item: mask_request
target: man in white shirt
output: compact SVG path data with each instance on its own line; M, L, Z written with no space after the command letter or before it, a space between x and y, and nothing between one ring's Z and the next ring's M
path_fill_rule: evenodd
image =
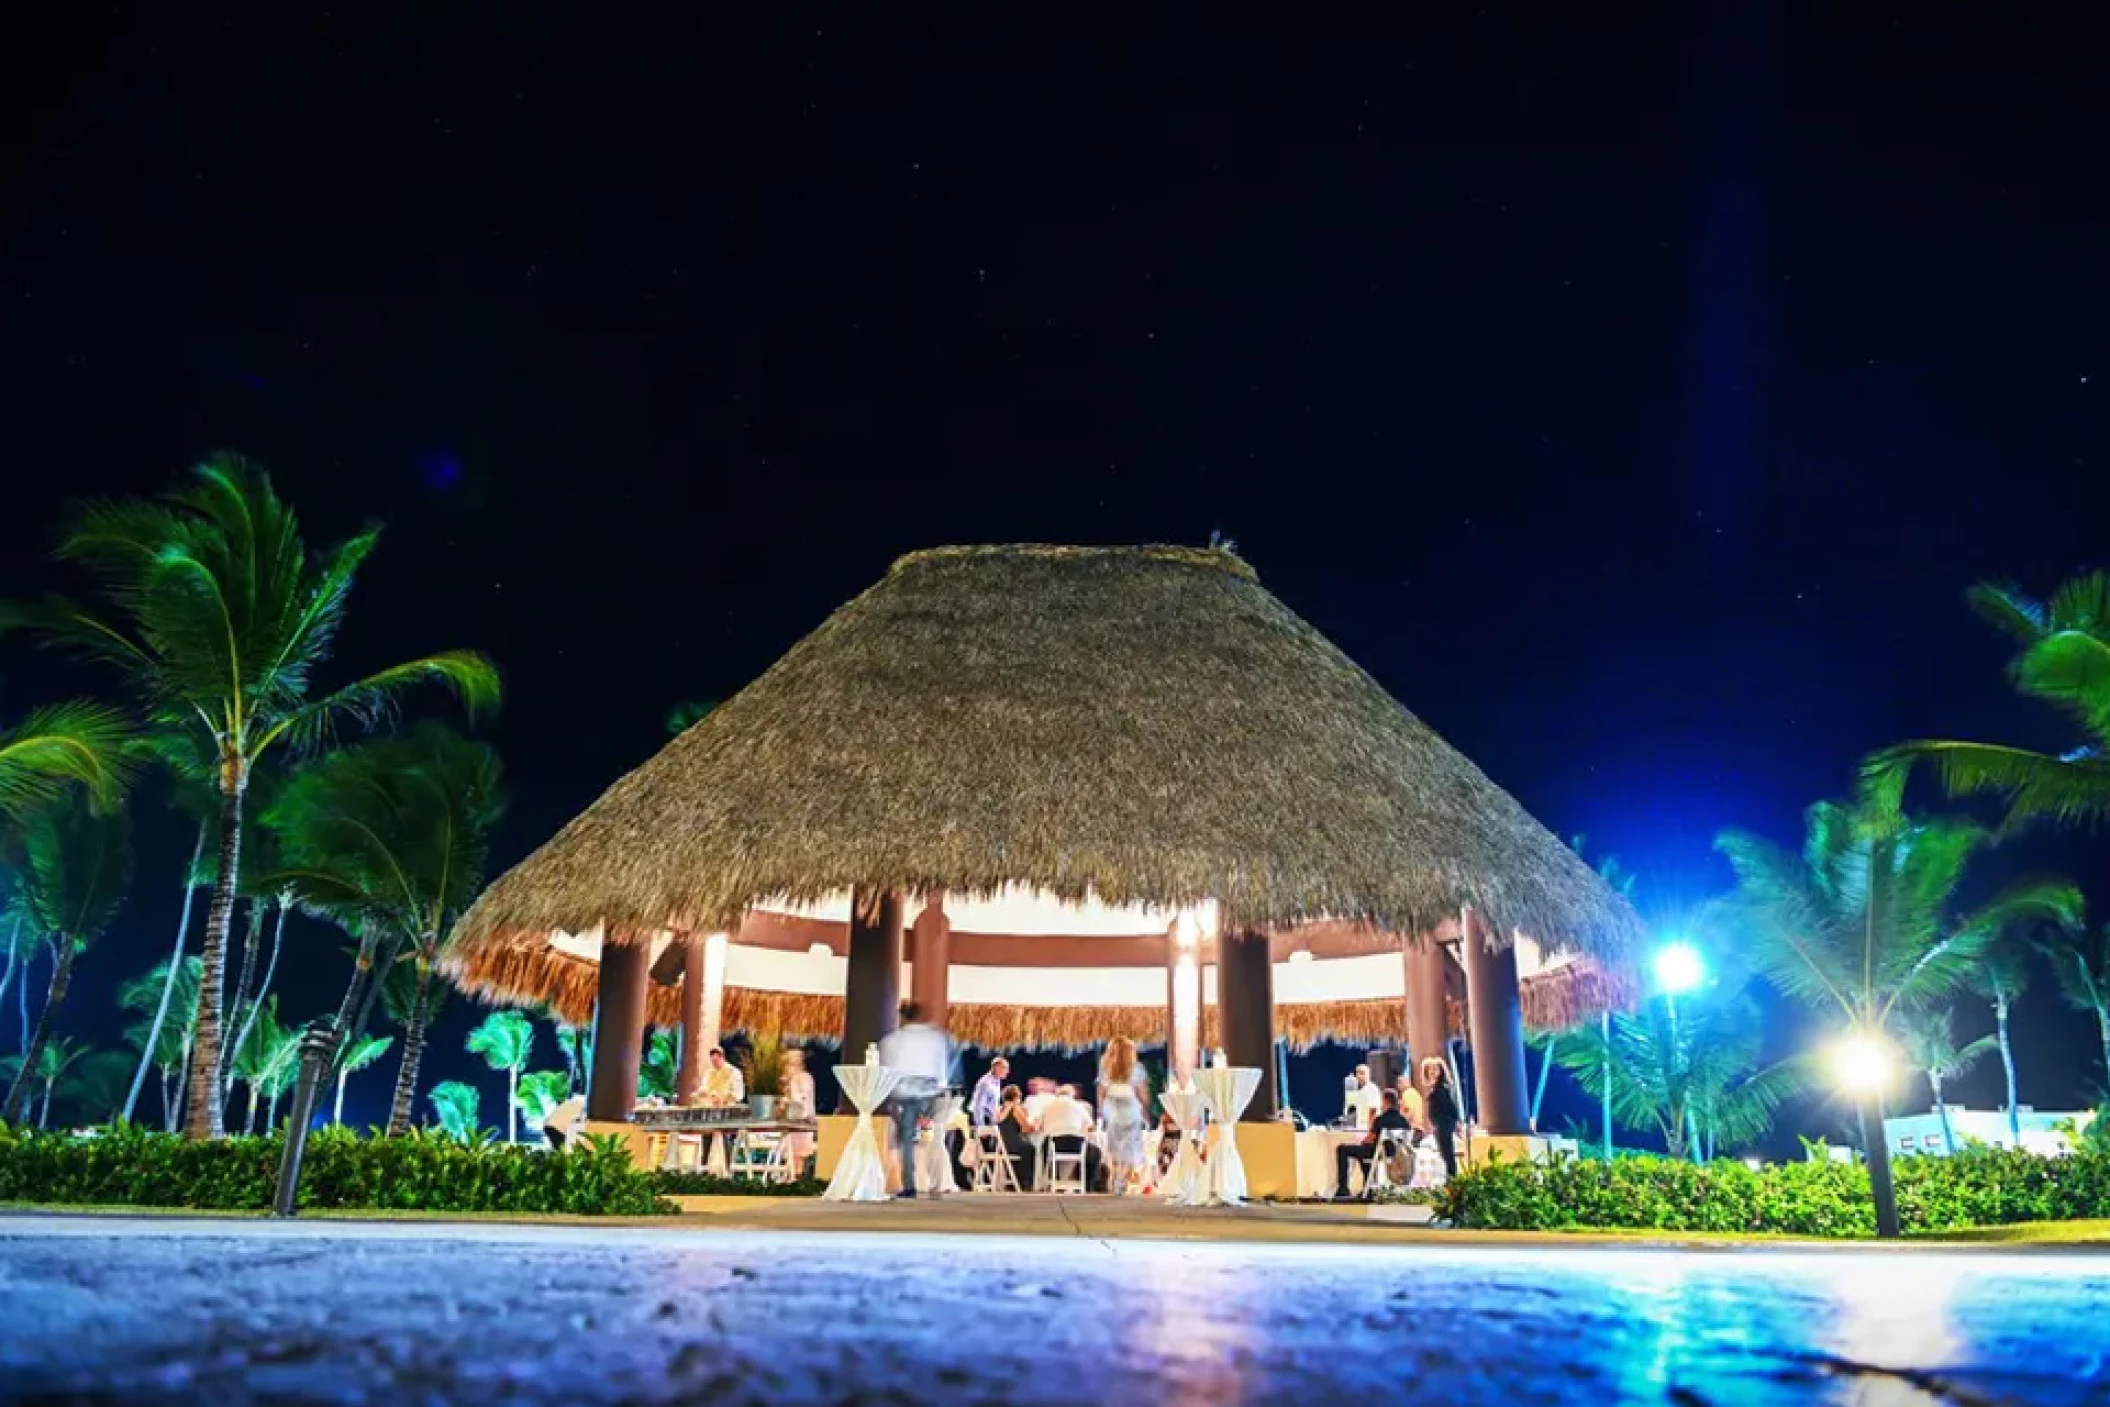
M1097 1148L1089 1140L1092 1123L1090 1107L1076 1097L1073 1087L1063 1085L1050 1097L1042 1110L1039 1125L1048 1145L1056 1151L1070 1153L1082 1146L1086 1160L1087 1187L1096 1187L1099 1180L1101 1159Z
M901 1199L915 1198L916 1139L920 1124L928 1116L932 1100L951 1083L954 1057L951 1041L944 1032L923 1022L921 1008L911 1001L900 1008L901 1024L879 1042L881 1064L901 1073L890 1098L902 1176Z

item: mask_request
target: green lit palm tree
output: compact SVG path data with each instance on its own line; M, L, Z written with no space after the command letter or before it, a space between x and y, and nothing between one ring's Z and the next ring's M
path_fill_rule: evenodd
M1993 1006L1995 1017L1994 1038L2003 1069L2006 1112L2012 1146L2020 1147L2019 1093L2011 1021L2014 1005L2027 988L2029 979L2029 950L2024 946L2022 933L2010 931L1995 935L1976 972L1972 987Z
M377 1062L393 1044L393 1038L384 1036L363 1036L351 1045L338 1065L334 1103L331 1123L341 1125L343 1121L343 1107L348 1076Z
M264 820L279 840L288 868L272 880L308 910L337 923L360 941L352 979L338 1012L338 1053L364 1032L368 1013L401 957L414 975L413 1000L407 1008L402 1059L389 1132L406 1132L435 989L441 944L452 923L474 898L481 884L489 829L503 809L499 764L494 751L436 724L423 724L403 736L327 755L295 775Z
M1946 1080L1962 1074L1997 1048L1996 1036L1986 1035L1959 1047L1954 1034L1952 1011L1945 1007L1902 1012L1897 1023L1909 1068L1926 1075L1942 1132L1946 1153L1954 1155L1957 1146L1943 1090Z
M670 711L665 720L665 728L669 734L680 735L709 715L717 706L716 699L686 700L677 705Z
M157 969L163 979L158 1000L150 1004L152 1015L143 1037L136 1042L142 1056L124 1104L123 1119L132 1121L148 1071L160 1064L161 1034L173 1007L178 1007L178 984L188 968L185 958L197 890L213 882L207 848L216 817L215 760L203 743L202 729L178 728L144 733L134 745L134 753L152 760L169 778L173 802L195 825L195 845L183 874L183 895L171 958ZM183 1047L185 1062L194 1033L197 993L194 987L187 996L191 1015L181 1018L184 1026ZM165 1113L176 1106L166 1086L166 1068L163 1064Z
M399 1065L386 1130L389 1136L399 1136L409 1130L427 1036L444 1008L449 991L447 984L436 977L433 952L419 951L411 962L394 965L383 986L382 999L388 1017L404 1031L405 1049Z
M1716 842L1737 877L1737 889L1720 908L1749 961L1788 996L1837 1013L1847 1035L1894 1047L1895 1018L1904 1011L1938 1002L1968 987L1988 951L2009 927L2032 919L2069 923L2079 911L2079 896L2070 885L2038 880L2014 886L1972 913L1957 915L1952 908L1969 862L1990 840L1987 830L1963 820L1908 818L1880 792L1855 803L1822 802L1808 809L1804 847L1792 853L1742 831L1725 831ZM1859 1093L1858 1104L1880 1235L1899 1234L1879 1088Z
M2102 1047L2106 1081L2110 1081L2110 925L2103 925L2072 941L2048 945L2049 954L2063 994L2071 1006L2094 1015Z
M2081 736L2075 748L2056 755L2008 745L1925 738L1900 744L1873 755L1864 767L1871 783L1894 799L1914 765L1928 764L1951 796L1993 795L2007 803L2010 826L2044 818L2059 821L2098 820L2110 814L2110 576L2095 571L2069 579L2043 600L2007 583L1980 583L1966 595L1971 608L2014 641L2018 649L2007 670L2018 692L2065 712Z
M474 1087L458 1081L446 1081L435 1086L428 1096L442 1130L450 1136L464 1142L474 1140L480 1128L479 1095Z
M396 664L319 697L312 685L343 620L356 574L376 544L379 530L370 528L324 554L310 553L293 510L275 493L263 468L237 456L221 454L158 500L96 503L82 509L58 546L59 556L87 570L98 583L107 614L64 600L10 610L6 623L23 623L124 672L157 728L196 728L215 760L219 857L203 941L204 972L188 1120L191 1137L211 1137L222 1131L221 1102L211 1084L223 1061L225 958L240 866L245 796L258 763L281 748L322 743L339 725L372 726L391 718L395 700L412 685L435 681L454 691L472 711L497 703L497 672L483 656L458 650Z
M65 1112L67 1124L90 1125L106 1123L120 1116L131 1076L132 1062L128 1053L114 1050L87 1050L73 1061L55 1089L55 1106Z
M545 1119L570 1097L570 1082L566 1071L545 1070L526 1074L519 1079L517 1102L530 1132L539 1135Z
M123 809L98 810L81 794L49 799L26 814L21 822L22 871L18 879L22 904L35 929L54 946L55 958L45 1003L25 1055L24 1072L36 1069L41 1046L50 1038L54 1020L65 999L78 955L103 935L122 904L130 878L131 846L128 819ZM27 1095L26 1081L18 1077L0 1112L0 1120L18 1121Z
M1651 1002L1634 1014L1616 1014L1609 1023L1609 1042L1600 1027L1580 1026L1562 1046L1555 1057L1591 1095L1603 1099L1608 1087L1615 1116L1626 1127L1657 1132L1671 1157L1706 1161L1724 1141L1736 1146L1761 1136L1781 1105L1803 1087L1804 1075L1797 1062L1758 1068L1762 1041L1757 1006L1742 993L1682 1004L1673 1016L1666 1003Z
M11 1118L8 1122L21 1122L29 1118L32 1106L35 1110L34 1126L47 1129L55 1091L77 1062L88 1053L88 1048L67 1038L54 1036L33 1047L29 1053L0 1059L0 1075L9 1079L14 1087L23 1091L23 1107L19 1118Z
M532 1056L534 1029L530 1018L517 1011L492 1011L469 1035L466 1045L469 1052L482 1055L492 1069L505 1072L508 1079L507 1104L507 1142L516 1142L518 1133L519 1079Z
M124 1010L154 1015L127 1028L125 1040L141 1050L142 1063L159 1072L164 1130L175 1132L181 1097L181 1078L190 1057L203 963L197 955L187 955L176 963L165 961L119 987L118 1002ZM137 1106L128 1092L123 1117L130 1121Z
M674 1031L664 1028L654 1028L649 1034L641 1061L637 1092L639 1098L673 1099L677 1089L679 1061Z
M300 1030L279 1021L279 998L265 998L257 1018L247 1025L247 1037L234 1053L230 1075L249 1086L249 1112L242 1125L250 1133L268 1133L270 1127L264 1120L267 1100L283 1094L300 1054Z

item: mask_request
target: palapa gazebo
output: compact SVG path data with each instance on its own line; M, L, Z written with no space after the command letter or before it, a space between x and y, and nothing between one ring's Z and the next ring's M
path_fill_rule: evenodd
M576 1023L600 1008L590 1117L629 1115L645 1022L687 1027L683 1094L700 1081L702 1051L736 1028L841 1040L850 1059L891 1028L903 986L959 1038L987 1048L1085 1047L1119 1034L1167 1044L1175 1070L1192 1069L1199 1048L1223 1046L1234 1063L1272 1069L1278 1031L1299 1047L1327 1038L1438 1053L1455 1027L1469 1034L1482 1125L1494 1134L1525 1131L1522 1025L1563 1026L1619 998L1619 962L1641 931L1635 913L1578 856L1259 583L1250 566L1227 550L1029 546L950 547L909 554L753 682L624 778L481 897L451 936L444 966L460 987L491 1000L548 1004ZM1272 1077L1247 1117L1274 1113Z

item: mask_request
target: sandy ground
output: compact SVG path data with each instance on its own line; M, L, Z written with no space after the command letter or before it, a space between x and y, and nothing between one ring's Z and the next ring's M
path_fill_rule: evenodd
M1079 1204L1031 1213L1082 1219L1067 1235L1024 1234L991 1223L972 1234L786 1226L822 1211L779 1209L762 1229L717 1219L651 1227L0 1216L0 1398L8 1401L305 1402L1151 1403L1284 1402L1418 1403L2110 1402L2110 1256L1967 1248L1670 1248L1473 1243L1371 1228L1362 1241L1170 1239L1114 1215Z

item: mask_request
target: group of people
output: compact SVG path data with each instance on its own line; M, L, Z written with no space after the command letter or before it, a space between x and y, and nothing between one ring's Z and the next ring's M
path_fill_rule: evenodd
M1394 1088L1380 1089L1372 1081L1368 1065L1357 1066L1348 1102L1365 1112L1363 1141L1336 1148L1337 1172L1336 1197L1349 1196L1351 1163L1360 1166L1367 1189L1370 1164L1382 1151L1388 1135L1393 1135L1395 1144L1404 1143L1408 1155L1426 1139L1433 1139L1448 1177L1455 1176L1457 1168L1455 1137L1463 1115L1445 1061L1431 1056L1420 1062L1418 1082L1403 1073Z
M1073 1085L1035 1077L1023 1088L1011 1082L1009 1059L997 1056L973 1087L967 1111L969 1129L995 1128L1021 1190L1034 1190L1038 1177L1036 1135L1051 1152L1084 1156L1086 1185L1122 1195L1147 1181L1144 1145L1150 1098L1147 1080L1133 1041L1119 1036L1108 1043L1096 1079L1097 1108ZM1093 1135L1103 1135L1103 1149Z

